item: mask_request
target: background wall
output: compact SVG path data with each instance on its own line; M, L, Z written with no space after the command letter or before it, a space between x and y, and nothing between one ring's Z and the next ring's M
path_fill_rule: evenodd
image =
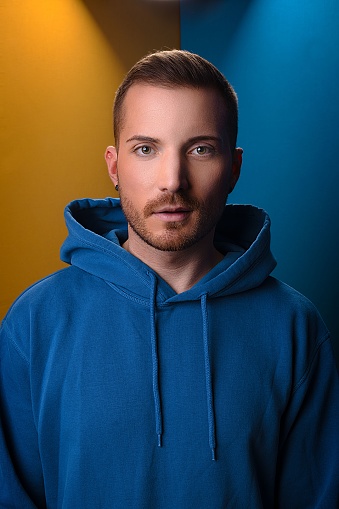
M239 144L245 150L242 176L230 202L252 203L266 209L272 218L273 252L279 262L274 274L309 297L318 307L332 332L336 354L339 361L339 265L337 260L339 243L339 178L337 150L339 145L339 105L338 94L339 72L339 3L335 0L224 0L198 1L183 0L181 10L181 48L197 52L211 61L224 72L238 93L240 105L240 121Z
M1 136L0 155L1 159L0 190L1 238L2 244L0 266L0 318L4 315L14 298L30 284L62 266L59 260L59 248L66 235L63 219L63 210L68 201L86 196L97 198L115 194L107 175L104 157L105 146L113 143L111 111L115 91L129 67L145 54L154 49L180 47L179 18L179 0L168 2L156 2L149 0L83 0L29 0L11 0L0 5L1 68L3 107L1 114Z

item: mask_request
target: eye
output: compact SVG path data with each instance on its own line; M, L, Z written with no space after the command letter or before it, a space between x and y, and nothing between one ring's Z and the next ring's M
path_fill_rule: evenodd
M214 147L204 145L200 145L196 147L190 152L194 155L203 156L212 155L215 151Z
M153 150L149 145L141 145L143 146L136 147L135 151L137 154L147 156L152 154Z

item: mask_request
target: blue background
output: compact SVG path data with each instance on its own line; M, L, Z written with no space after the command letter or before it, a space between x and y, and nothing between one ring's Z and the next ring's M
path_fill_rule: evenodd
M336 355L339 361L339 270L338 265L339 229L339 179L337 151L339 146L339 1L333 0L181 0L181 48L196 52L214 63L225 75L238 93L240 122L238 144L245 149L242 175L234 192L230 195L229 202L255 204L267 210L272 220L272 250L279 263L273 274L303 293L316 304L331 331Z

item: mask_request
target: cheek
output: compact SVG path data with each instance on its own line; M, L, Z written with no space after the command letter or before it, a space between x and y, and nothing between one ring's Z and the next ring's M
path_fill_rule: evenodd
M140 172L138 168L130 167L128 172L122 165L120 171L118 172L119 186L119 191L121 200L130 203L136 211L142 211L147 201L150 197L149 187L147 184L147 180L145 177L145 172Z
M217 175L212 175L205 181L204 188L202 191L209 200L216 200L220 199L225 201L228 194L230 183L230 178L229 173L225 172L221 172Z
M117 170L120 184L125 187L126 192L130 190L130 192L139 190L139 193L146 192L151 185L152 173L151 168L145 168L144 164L133 157L130 158L125 156L126 157L121 157L118 161Z

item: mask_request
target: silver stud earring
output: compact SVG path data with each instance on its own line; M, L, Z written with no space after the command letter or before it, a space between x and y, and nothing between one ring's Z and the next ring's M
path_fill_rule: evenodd
M115 186L115 190L118 191L119 191L119 187L117 183Z

